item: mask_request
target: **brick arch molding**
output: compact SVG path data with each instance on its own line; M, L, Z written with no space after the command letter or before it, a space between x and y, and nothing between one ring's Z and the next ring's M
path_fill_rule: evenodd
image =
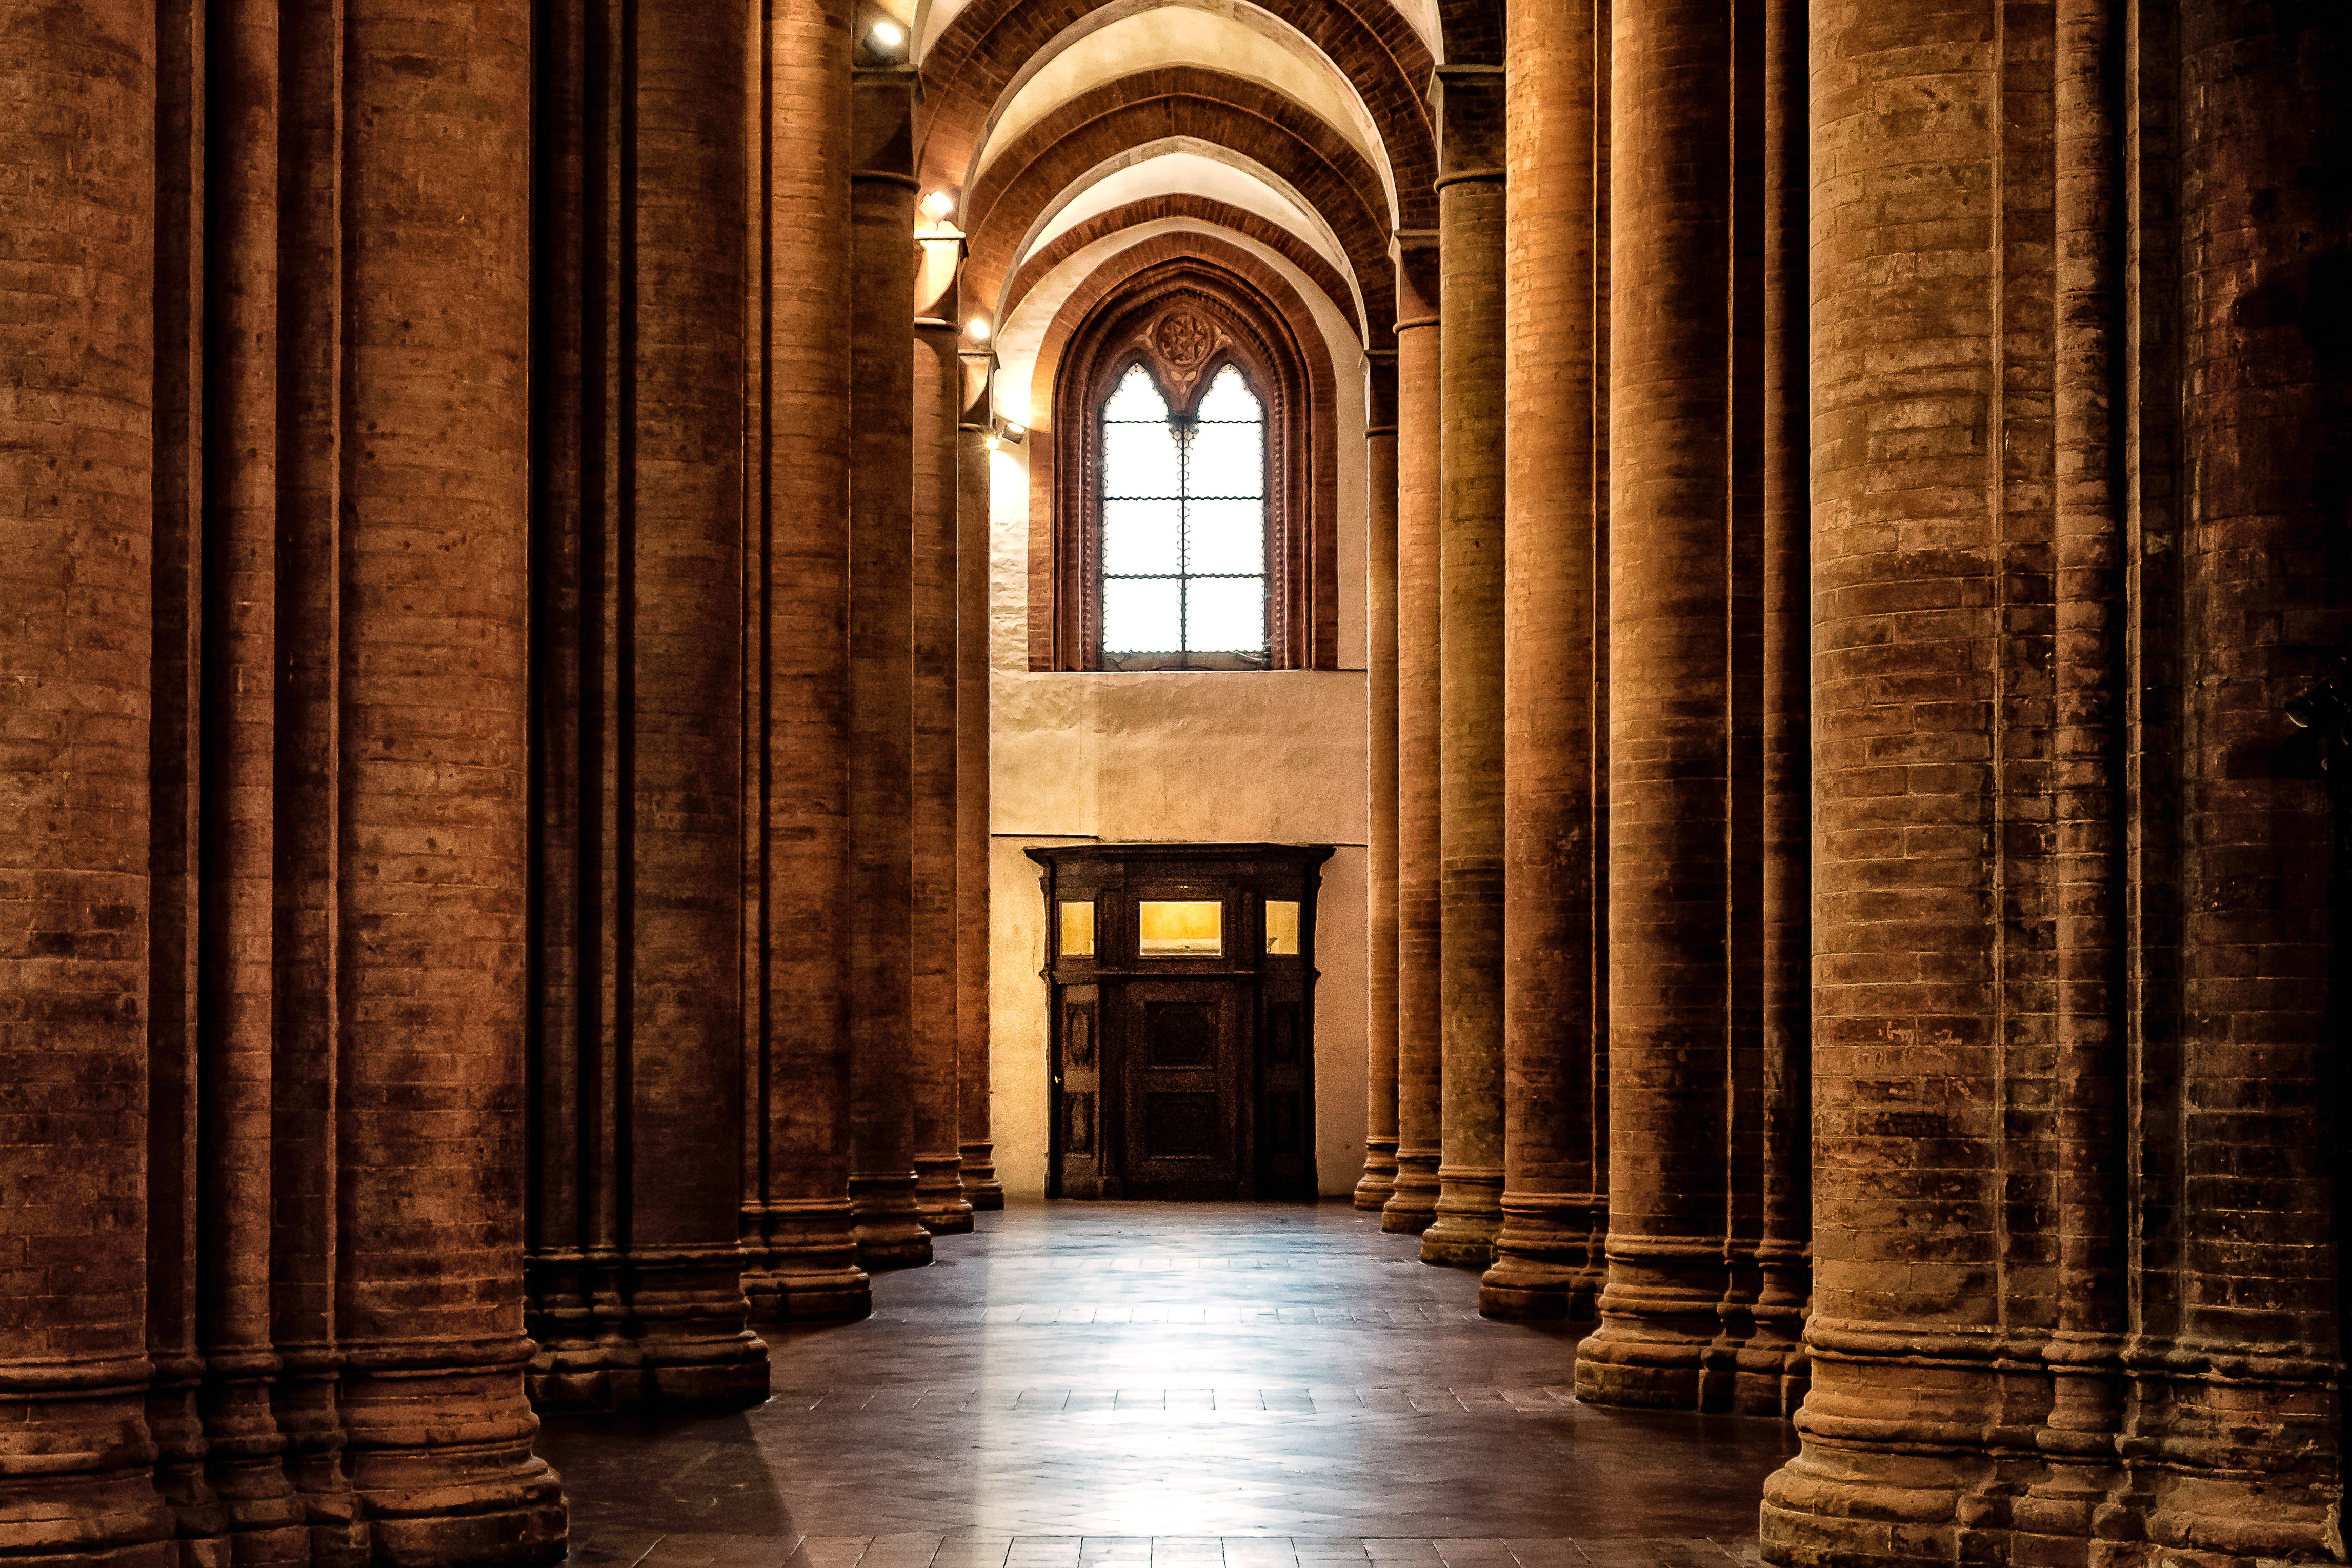
M1340 314L1351 320L1366 342L1392 331L1392 300L1376 293L1366 294L1361 313L1346 278L1320 253L1287 228L1233 205L1210 198L1186 195L1168 195L1126 204L1090 217L1025 257L1006 286L997 320L1009 320L1021 302L1058 267L1089 245L1144 224L1173 218L1192 220L1238 233L1283 257L1316 285Z

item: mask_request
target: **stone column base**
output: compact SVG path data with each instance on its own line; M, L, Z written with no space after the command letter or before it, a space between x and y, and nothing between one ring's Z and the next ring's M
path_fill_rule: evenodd
M832 1321L862 1319L871 1313L870 1279L858 1265L852 1207L846 1197L780 1201L745 1206L746 1246L752 1255L742 1279L751 1321ZM755 1246L750 1239L755 1228L763 1238Z
M1441 1188L1433 1222L1422 1234L1422 1262L1434 1266L1486 1268L1495 1260L1495 1239L1502 1226L1500 1197L1504 1173L1501 1168L1441 1165L1438 1173Z
M852 1174L849 1184L857 1264L869 1272L929 1265L933 1259L931 1235L922 1223L917 1198L917 1177L911 1170L904 1174Z
M992 1162L992 1142L971 1142L961 1145L961 1180L965 1196L975 1211L1000 1211L1003 1206L1003 1192Z
M961 1176L961 1152L951 1153L916 1156L916 1196L919 1221L932 1235L970 1233L973 1227L973 1205L966 1199Z
M1502 1221L1495 1241L1495 1261L1481 1279L1480 1315L1500 1319L1591 1321L1601 1279L1598 1258L1596 1211L1602 1201L1591 1194L1505 1193L1500 1199Z
M1385 1233L1420 1235L1433 1222L1441 1184L1437 1174L1440 1154L1436 1150L1412 1150L1400 1147L1392 1192L1382 1207L1382 1229Z
M1360 1210L1381 1210L1394 1190L1397 1169L1396 1139L1367 1138L1364 1171L1353 1191L1353 1205Z

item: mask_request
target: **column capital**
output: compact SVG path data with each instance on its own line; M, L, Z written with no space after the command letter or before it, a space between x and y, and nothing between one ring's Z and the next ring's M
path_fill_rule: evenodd
M993 379L998 363L992 349L967 349L959 355L961 374L960 427L966 430L990 431L993 429L995 416Z
M1433 69L1429 93L1437 133L1437 189L1463 180L1500 182L1504 179L1507 162L1506 70L1500 65L1442 65Z
M914 124L919 89L919 73L908 64L861 66L852 69L851 137L849 164L853 182L877 181L916 187Z
M1363 365L1366 387L1365 422L1367 437L1394 434L1398 421L1398 388L1397 353L1392 349L1366 350Z
M1395 267L1397 293L1395 331L1400 332L1412 327L1434 324L1440 310L1439 232L1433 230L1393 230L1389 251Z

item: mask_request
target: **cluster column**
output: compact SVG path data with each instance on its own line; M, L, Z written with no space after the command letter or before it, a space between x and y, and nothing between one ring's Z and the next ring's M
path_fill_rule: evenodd
M992 844L989 765L990 710L991 478L994 355L991 351L965 349L961 356L961 404L957 438L956 771L957 957L957 1060L961 1176L964 1197L977 1210L1000 1210L1004 1197L994 1166L990 1109L990 876Z
M1381 1210L1394 1192L1397 1169L1399 1097L1398 1047L1398 842L1400 806L1398 763L1398 490L1397 362L1395 353L1371 351L1366 360L1369 538L1368 548L1369 817L1370 821L1367 1136L1364 1169L1353 1193L1354 1207Z
M542 841L536 1064L544 1100L569 1113L542 1119L531 1324L544 1349L531 1382L541 1406L739 1406L766 1396L766 1349L748 1327L740 1226L743 1100L741 621L711 622L709 605L741 602L743 557L744 84L748 18L741 5L684 7L656 1L632 11L619 43L635 64L627 89L603 105L605 79L586 70L593 31L551 39L552 58L581 68L576 95L549 107L625 128L635 156L612 162L586 154L545 243L541 316L564 314L569 358L540 346L540 418L562 435L562 464L539 464L541 653L537 673ZM625 241L608 253L585 209L611 192Z
M1598 1403L1694 1406L1724 1296L1728 1190L1730 707L1730 389L1731 18L1723 6L1695 0L1615 0L1612 50L1612 277L1641 279L1611 304L1609 713L1609 1194L1606 1282L1598 1301L1601 1327L1579 1347L1578 1393Z
M747 764L758 784L745 859L753 960L746 991L750 1094L743 1235L754 1253L745 1284L757 1318L791 1321L864 1317L870 1309L870 1281L858 1264L850 1195L851 1079L847 964L850 925L848 574L850 562L851 8L846 0L769 0L758 34L765 92L753 100L764 201L755 209L751 247L762 260L751 318L764 326L751 419L754 458L746 671Z
M530 1452L536 1424L524 1400L523 1290L525 815L530 18L521 3L479 5L457 18L420 0L372 0L345 10L346 386L341 580L341 1205L346 1223L335 1297L347 1464L382 1559L445 1562L543 1561L562 1556L564 1514L555 1475ZM465 92L423 90L425 81L467 84Z
M960 428L964 402L960 348L959 275L965 242L953 226L938 220L921 226L913 331L913 681L910 1034L915 1068L913 1118L917 1200L922 1224L935 1235L971 1231L973 1207L963 1194L959 1062L961 913L959 843L958 621Z
M860 1265L872 1269L929 1263L932 1248L916 1199L913 1077L916 1064L910 1018L913 819L913 343L916 196L913 145L915 72L908 67L871 66L854 73L851 124L851 412L848 826L852 876L849 903L848 1021L852 1055L852 1198Z
M1424 1263L1482 1268L1492 1261L1503 1179L1502 1035L1503 858L1503 406L1506 110L1502 67L1466 65L1438 69L1435 94L1439 137L1441 337L1439 601L1440 616L1440 1009L1444 1056L1441 1190L1421 1251Z
M1393 250L1398 278L1397 644L1398 729L1397 1015L1397 1165L1392 1192L1381 1209L1384 1232L1420 1235L1434 1217L1443 1125L1439 963L1439 618L1438 595L1440 362L1436 235L1417 232L1399 235Z
M1504 370L1509 439L1506 530L1504 802L1507 908L1504 952L1506 1173L1496 1261L1481 1281L1480 1311L1494 1317L1589 1317L1600 1271L1597 1245L1603 1218L1596 1112L1603 1060L1591 1002L1598 961L1593 773L1596 758L1596 568L1600 558L1595 422L1595 69L1599 45L1591 0L1521 0L1513 9L1508 115L1508 344Z

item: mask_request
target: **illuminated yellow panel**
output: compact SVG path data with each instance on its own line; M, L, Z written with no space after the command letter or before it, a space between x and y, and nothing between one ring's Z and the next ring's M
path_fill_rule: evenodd
M1217 900L1196 901L1142 901L1139 903L1139 955L1145 957L1216 956L1222 953L1222 904Z
M1059 904L1059 954L1064 957L1092 957L1096 955L1096 905L1092 902L1064 901Z
M1299 952L1299 903L1295 901L1268 900L1265 904L1265 953L1279 955L1297 955Z

